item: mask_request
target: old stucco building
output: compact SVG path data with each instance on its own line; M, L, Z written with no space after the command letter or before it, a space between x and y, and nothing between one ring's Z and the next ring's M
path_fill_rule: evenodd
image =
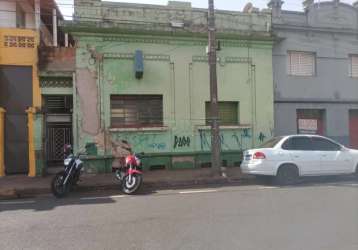
M74 20L64 24L65 29L72 34L76 42L76 67L73 96L73 138L77 151L86 148L92 155L89 159L89 169L96 171L111 171L113 156L121 155L118 150L121 139L127 140L133 145L136 152L146 152L145 168L186 168L210 166L210 132L208 124L209 76L206 51L207 41L207 10L192 8L190 3L170 1L167 6L116 3L97 0L76 0ZM229 166L238 165L242 150L261 143L272 136L274 127L273 109L272 53L271 14L253 9L245 13L226 11L216 11L218 37L221 49L218 53L218 68L221 127L221 136L223 164Z
M269 5L272 9L273 19L273 30L277 38L273 51L273 60L275 95L275 131L277 135L301 133L316 133L325 135L342 143L354 147L358 147L358 62L358 3L351 5L342 3L338 0L314 2L313 0L304 1L305 12L298 12L282 10L283 0L272 0Z

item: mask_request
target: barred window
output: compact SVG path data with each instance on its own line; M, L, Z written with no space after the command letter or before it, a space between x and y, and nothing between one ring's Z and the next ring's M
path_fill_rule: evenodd
M314 76L316 73L316 58L315 53L309 52L303 52L292 51L288 52L288 74L294 76Z
M239 124L239 117L238 113L239 107L239 103L237 102L223 101L224 102L219 102L219 124L224 126L237 125ZM211 114L210 110L211 104L210 102L206 102L206 125L210 125L211 123L210 114Z
M350 55L350 76L355 78L358 77L358 55Z
M163 95L111 95L111 128L136 127L158 127L163 126Z

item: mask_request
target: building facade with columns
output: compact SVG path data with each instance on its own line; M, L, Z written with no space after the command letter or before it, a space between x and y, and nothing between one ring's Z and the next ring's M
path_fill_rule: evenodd
M273 17L273 31L277 39L273 49L273 68L275 111L275 134L280 135L302 133L311 133L325 135L346 145L357 148L358 144L358 28L358 2L351 5L343 3L338 0L330 1L318 1L308 0L303 2L304 12L285 11L282 0L271 0L269 4Z

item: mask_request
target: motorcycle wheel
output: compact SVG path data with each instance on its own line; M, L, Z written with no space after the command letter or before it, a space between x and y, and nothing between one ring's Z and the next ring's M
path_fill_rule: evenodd
M56 198L62 198L67 195L68 191L68 185L63 185L63 181L65 172L64 171L60 171L62 172L57 173L53 179L52 178L51 187L52 192Z
M80 182L80 172L77 172L74 176L72 182L71 180L71 185L70 189L71 191L74 190L78 185L79 180Z
M133 176L132 174L132 179L130 183L129 179L129 175L125 176L123 181L122 184L122 191L126 194L134 194L140 187L142 183L142 176L140 175L134 174Z

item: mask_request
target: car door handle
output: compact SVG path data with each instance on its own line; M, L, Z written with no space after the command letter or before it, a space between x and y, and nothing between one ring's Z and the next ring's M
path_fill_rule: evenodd
M298 155L294 155L295 158L299 158L299 156Z
M328 157L327 156L326 154L324 154L320 156L324 157Z

